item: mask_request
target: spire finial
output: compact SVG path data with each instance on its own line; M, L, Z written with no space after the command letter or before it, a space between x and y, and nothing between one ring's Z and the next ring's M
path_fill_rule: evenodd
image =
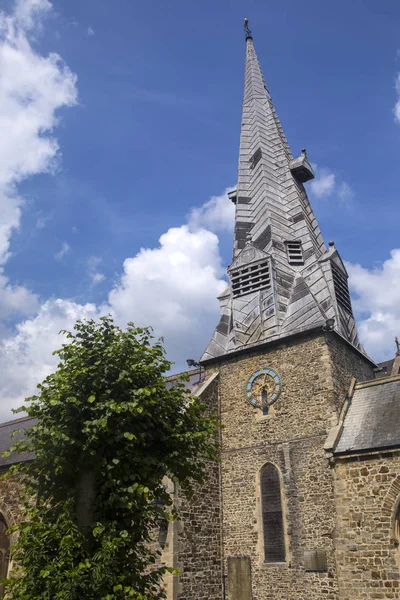
M400 343L397 336L395 338L395 342L397 350L397 354L400 354Z
M249 22L247 18L244 18L244 25L245 39L252 39L252 36L251 31L249 28Z

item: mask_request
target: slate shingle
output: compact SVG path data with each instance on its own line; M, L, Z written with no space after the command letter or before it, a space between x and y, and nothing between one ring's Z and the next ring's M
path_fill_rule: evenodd
M349 408L343 423L343 429L333 454L353 453L371 450L377 450L385 448L400 447L400 377L392 378L387 377L381 380L356 385Z
M12 454L8 457L1 456L3 452L7 451L14 443L22 438L24 434L22 432L11 438L11 434L15 431L21 429L25 430L28 429L37 423L37 419L27 418L23 418L0 424L0 467L5 467L17 463L32 460L34 457L33 453Z

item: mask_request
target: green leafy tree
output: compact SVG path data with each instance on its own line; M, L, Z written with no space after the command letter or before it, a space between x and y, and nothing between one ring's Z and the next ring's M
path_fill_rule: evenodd
M22 478L26 495L24 520L15 527L20 532L13 552L18 568L5 584L8 597L14 600L144 600L164 597L161 582L167 568L161 565L152 540L163 519L177 518L171 499L161 482L166 475L176 482L189 495L195 483L202 481L207 460L217 458L216 435L218 425L196 398L192 399L181 381L167 387L164 375L172 364L167 360L161 341L154 341L149 329L137 328L131 323L122 331L109 316L98 321L77 322L72 333L66 331L67 341L57 353L60 359L57 371L38 386L38 395L29 398L23 410L39 421L14 448L19 452L33 451L36 457L32 462L14 466L7 476Z

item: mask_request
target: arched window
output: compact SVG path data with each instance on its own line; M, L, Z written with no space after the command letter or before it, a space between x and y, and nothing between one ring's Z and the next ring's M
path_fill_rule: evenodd
M261 493L262 515L264 546L264 559L266 563L274 563L285 562L285 543L281 491L280 479L278 470L272 463L266 463L262 469L260 475Z
M4 517L0 512L0 579L6 578L8 573L8 569L10 550L10 538L7 534L8 526ZM4 592L3 585L0 585L0 596L2 599Z

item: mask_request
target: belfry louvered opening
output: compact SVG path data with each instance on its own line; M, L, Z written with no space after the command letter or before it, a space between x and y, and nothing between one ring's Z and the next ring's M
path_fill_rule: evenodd
M302 245L300 241L287 241L286 246L289 264L296 265L304 265L304 259L302 249Z
M335 295L338 303L348 312L352 315L352 309L351 302L346 275L336 267L336 265L332 262L331 264L334 287L335 291Z
M233 296L236 297L270 287L271 285L270 269L269 260L244 266L234 270L230 274Z

